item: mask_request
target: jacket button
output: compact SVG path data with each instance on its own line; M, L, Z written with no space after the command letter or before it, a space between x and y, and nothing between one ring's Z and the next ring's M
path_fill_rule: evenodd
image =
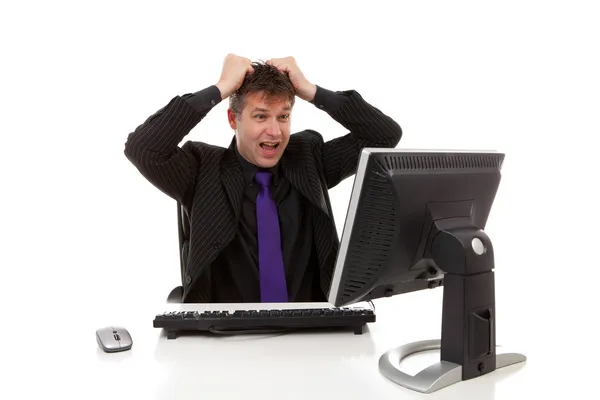
M221 242L217 241L213 241L213 246L215 249L219 249L221 246Z
M186 284L190 284L192 280L191 275L190 277L189 275L185 277L185 282Z

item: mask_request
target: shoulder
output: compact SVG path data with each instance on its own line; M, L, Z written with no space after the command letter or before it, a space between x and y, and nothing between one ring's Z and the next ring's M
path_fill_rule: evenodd
M295 133L291 135L289 140L288 147L299 148L310 148L316 146L320 147L324 142L322 135L319 132L309 129L303 131Z
M303 131L295 133L290 136L289 142L285 151L284 156L289 162L296 163L305 163L310 161L308 160L316 161L318 164L321 157L324 140L321 134L316 131L307 129Z
M188 141L181 147L185 150L202 154L223 154L227 149L221 146L214 145L202 142L196 141Z
M195 158L200 166L204 168L212 166L218 166L223 159L227 151L227 149L221 146L206 143L198 141L188 141L182 146L182 150Z

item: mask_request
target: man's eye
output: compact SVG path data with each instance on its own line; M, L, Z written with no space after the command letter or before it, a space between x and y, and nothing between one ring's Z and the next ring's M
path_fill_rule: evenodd
M256 118L260 119L266 117L262 114L257 114L259 115L255 115L255 119Z
M285 119L288 119L289 118L289 114L285 114L287 115L283 115L279 118Z

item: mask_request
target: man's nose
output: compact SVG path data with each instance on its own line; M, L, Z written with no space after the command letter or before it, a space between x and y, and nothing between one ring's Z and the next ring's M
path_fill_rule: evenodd
M282 135L282 133L281 128L276 120L272 120L269 124L266 130L266 132L269 136L278 137Z

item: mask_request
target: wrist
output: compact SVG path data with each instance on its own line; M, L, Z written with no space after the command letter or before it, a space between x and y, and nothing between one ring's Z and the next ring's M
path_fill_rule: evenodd
M215 85L219 90L221 94L221 99L224 100L231 95L233 91L231 91L230 86L223 82L220 81L215 84Z
M297 95L302 99L309 102L313 100L315 96L317 88L315 84L309 82L297 91Z

